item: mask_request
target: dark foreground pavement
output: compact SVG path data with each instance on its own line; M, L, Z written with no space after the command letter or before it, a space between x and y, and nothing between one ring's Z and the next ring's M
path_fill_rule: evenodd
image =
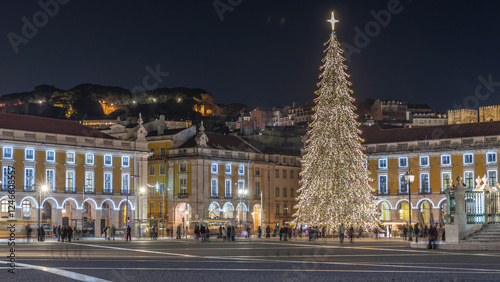
M0 268L2 281L68 281L73 279L83 281L354 281L449 281L482 280L498 281L500 274L500 252L432 250L412 249L407 242L384 240L363 240L341 244L330 239L311 242L300 240L282 242L272 239L241 240L229 243L216 242L197 244L192 240L179 240L135 241L131 242L98 240L70 243L50 242L16 243L16 274L10 274L5 263ZM8 251L7 242L0 242L0 249L5 256L1 260L6 262Z

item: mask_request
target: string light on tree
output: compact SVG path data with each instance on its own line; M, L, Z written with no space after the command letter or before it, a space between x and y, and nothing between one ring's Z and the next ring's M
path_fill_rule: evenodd
M356 120L353 92L350 88L351 84L347 79L349 75L345 72L347 67L344 63L343 52L334 31L336 20L332 11L332 17L329 21L333 27L330 39L325 43L327 47L325 57L322 62L320 80L316 94L313 120L307 134L309 138L306 143L305 148L306 153L303 158L301 187L296 208L294 223L304 225L325 227L329 230L335 230L342 224L347 227L354 226L365 230L372 229L377 222L376 211L373 201L372 189L369 184L370 179L366 167L364 149L360 135L359 124Z

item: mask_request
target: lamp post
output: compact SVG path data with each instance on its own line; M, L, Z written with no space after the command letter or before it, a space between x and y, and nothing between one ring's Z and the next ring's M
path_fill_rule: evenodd
M43 186L39 187L39 191L38 208L38 241L41 241L41 207L42 203L41 200L42 196L42 192L46 192L48 188L46 185L41 185Z
M242 199L246 194L247 196L247 191L243 188L245 187L240 187L242 188L238 190L238 194L240 202L240 204L242 203ZM241 228L243 216L243 211L241 212L240 223L240 228ZM239 205L241 209L243 208L241 207L243 206Z
M406 172L405 176L405 181L407 182L408 186L408 192L409 200L408 209L409 213L408 220L408 228L411 228L411 210L412 212L411 203L411 182L412 184L414 180L414 176L412 173ZM411 232L410 231L409 241L413 241Z

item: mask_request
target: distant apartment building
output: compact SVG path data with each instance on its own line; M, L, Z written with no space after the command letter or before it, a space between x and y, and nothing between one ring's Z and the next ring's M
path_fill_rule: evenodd
M392 100L383 100L377 99L374 103L371 108L371 113L374 120L380 121L385 120L402 121L406 120L407 103L402 101Z
M428 113L420 113L408 114L410 123L406 125L412 127L417 126L432 126L447 125L448 123L448 119L447 114L443 113L437 113L432 112Z
M250 118L251 120L259 130L264 130L266 126L272 126L273 124L273 111L268 109L263 109L259 107L256 108L250 112Z

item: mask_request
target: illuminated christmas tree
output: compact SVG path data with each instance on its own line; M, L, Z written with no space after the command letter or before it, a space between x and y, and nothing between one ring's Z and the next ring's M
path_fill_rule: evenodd
M306 153L303 158L302 176L295 216L294 223L303 225L325 227L329 230L336 230L342 223L347 228L352 226L366 230L374 227L377 222L376 211L373 201L367 168L359 125L353 104L355 100L352 96L353 91L349 88L351 84L347 79L349 76L346 72L347 67L342 56L343 51L334 31L334 25L337 21L332 13L332 17L329 21L332 25L332 33L330 39L327 43L326 55L322 62L320 80L316 94L313 121L308 132L308 139L305 147Z

